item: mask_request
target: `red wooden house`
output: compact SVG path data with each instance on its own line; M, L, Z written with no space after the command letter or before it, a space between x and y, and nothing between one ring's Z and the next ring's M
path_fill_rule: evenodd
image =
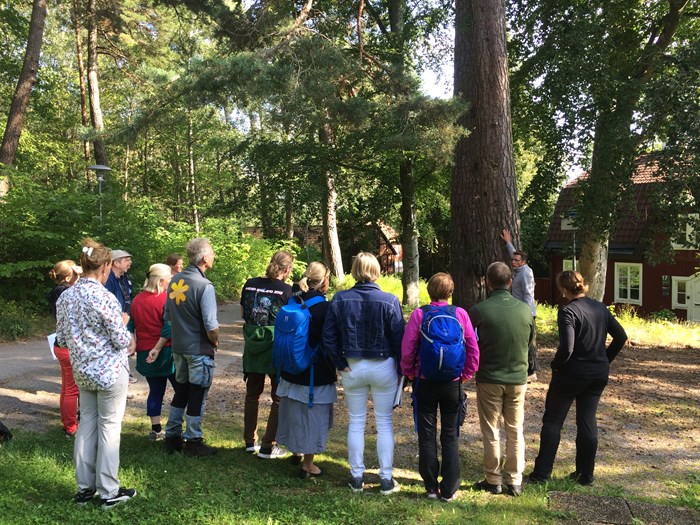
M696 274L699 263L696 236L690 227L684 232L689 242L695 242L694 247L674 244L673 262L651 265L644 255L644 247L651 221L663 219L654 214L651 196L654 186L662 183L658 176L653 162L642 160L638 164L632 179L633 186L625 207L610 238L604 303L630 304L637 310L639 315L644 316L663 309L672 310L678 318L700 321L700 275ZM577 239L571 218L576 205L576 187L586 174L570 182L561 190L549 228L545 249L549 254L550 265L549 298L539 290L538 297L552 304L558 304L559 297L554 278L560 271L573 268L580 250L581 238Z

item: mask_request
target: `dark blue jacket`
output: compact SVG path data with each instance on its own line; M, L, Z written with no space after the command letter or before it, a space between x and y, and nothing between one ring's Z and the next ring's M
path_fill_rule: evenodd
M336 293L329 305L324 324L322 341L324 350L331 358L337 368L341 370L349 366L346 358L380 359L394 357L398 366L400 361L401 345L405 324L400 304L394 295L381 291L377 284L368 282L360 282L348 290Z

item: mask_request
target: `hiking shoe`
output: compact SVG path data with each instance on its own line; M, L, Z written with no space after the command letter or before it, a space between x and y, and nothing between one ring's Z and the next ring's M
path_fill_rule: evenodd
M74 498L75 503L81 506L83 506L88 503L93 499L96 494L96 490L92 489L86 489L77 493Z
M356 478L351 478L349 484L348 484L352 492L357 493L359 493L363 491L364 485L363 479L360 477Z
M508 496L518 497L522 495L522 485L514 485L509 484L505 485L506 489L505 490L505 494L510 495Z
M252 453L257 453L260 449L260 445L253 443L246 443L245 448L245 452Z
M120 487L117 494L113 498L101 499L101 507L104 509L109 509L115 506L128 501L136 495L136 491L133 489L129 489Z
M185 443L181 436L177 436L171 437L166 435L164 440L165 450L166 454L172 454L178 452L182 452Z
M438 489L434 488L426 490L427 498L430 499L435 500L439 499L439 493Z
M400 487L393 477L388 479L380 479L380 494L385 495L389 495L400 490Z
M154 442L157 441L161 441L165 439L165 433L164 431L156 432L155 430L151 430L148 437L149 440Z
M135 394L130 392L128 392L127 395L127 400L133 400L135 398Z
M128 381L130 384L134 384L134 383L138 382L138 379L135 377L130 373L129 372L129 377Z
M288 455L289 453L287 450L277 445L270 447L261 447L257 455L259 458L266 459L277 459L282 458Z
M72 431L72 432L65 429L63 429L63 433L65 438L69 439L74 438L77 432L77 430Z
M488 492L492 494L502 494L502 489L501 485L490 484L486 480L482 480L474 484L474 489L477 490L484 491Z
M213 447L207 446L202 438L192 440L187 440L184 444L183 451L184 455L188 456L197 457L203 457L215 455L218 451L217 449Z

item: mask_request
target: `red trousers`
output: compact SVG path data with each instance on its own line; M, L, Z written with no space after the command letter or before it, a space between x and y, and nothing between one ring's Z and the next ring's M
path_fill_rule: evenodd
M78 409L79 389L74 379L72 367L69 358L69 352L67 348L55 346L54 352L61 366L61 375L60 412L62 422L64 429L67 433L73 434L77 431L78 425L77 415Z

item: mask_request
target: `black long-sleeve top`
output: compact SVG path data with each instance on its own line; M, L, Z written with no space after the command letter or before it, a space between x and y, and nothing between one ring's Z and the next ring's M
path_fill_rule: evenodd
M560 343L551 365L553 370L581 378L606 378L609 373L609 365L621 350L627 340L627 335L624 329L612 315L604 304L586 297L573 300L559 311L558 324ZM613 337L610 345L606 347L607 333Z

